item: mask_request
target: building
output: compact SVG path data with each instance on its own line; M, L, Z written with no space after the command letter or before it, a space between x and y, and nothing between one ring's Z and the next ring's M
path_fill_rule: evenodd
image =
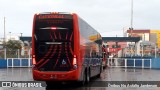
M157 47L160 48L160 30L150 30L150 41L156 43Z
M132 30L125 30L124 35L124 36L129 37L140 37L141 40L140 40L139 44L136 45L138 47L135 47L139 50L138 54L141 54L143 57L143 55L150 56L158 54L160 54L159 50L160 48L160 30L143 29L142 29L136 29ZM128 46L130 45L135 46L135 44L135 43L128 42L127 44Z
M125 54L123 54L127 51L124 51L127 46L128 41L129 42L134 42L135 43L139 42L140 38L138 37L102 37L103 42L107 45L107 53L108 51L110 56L121 57L125 56ZM137 52L136 49L135 51Z
M149 41L154 44L156 44L157 47L160 48L160 30L156 30L144 29L138 29L134 30L127 30L124 35L127 37L140 37L141 38L141 42L145 41Z

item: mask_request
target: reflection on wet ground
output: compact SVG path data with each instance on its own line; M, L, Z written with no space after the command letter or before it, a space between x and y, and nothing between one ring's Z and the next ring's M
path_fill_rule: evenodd
M160 70L150 69L137 69L129 68L131 69L123 68L109 68L107 69L106 69L102 75L103 81L160 81L159 74L160 76Z
M135 69L129 68L131 69L121 68L106 68L101 75L101 78L93 78L91 82L92 83L100 81L160 81L159 74L160 76L160 70L150 69ZM68 85L61 84L60 86L56 86L56 88L53 84L54 87L50 88L48 87L30 88L19 88L15 87L9 88L4 88L0 87L0 90L60 90L58 89L63 90L118 90L116 89L123 90L159 90L160 88L156 87L152 88L150 87L146 88L138 87L124 87L126 88L120 87L121 88L113 87L85 87L77 86L77 84L73 83L71 84L66 84ZM1 68L0 71L0 81L33 81L32 76L32 69L30 68Z
M1 68L0 71L0 81L33 81L32 76L32 69L30 68Z

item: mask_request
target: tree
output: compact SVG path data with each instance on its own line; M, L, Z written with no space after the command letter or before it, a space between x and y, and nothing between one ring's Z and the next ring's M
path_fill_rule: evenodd
M22 47L22 42L19 40L8 40L10 41L6 42L6 45L5 45L7 49L11 50L15 50L23 48Z
M6 48L6 52L3 53L7 53L5 54L7 58L16 58L19 54L20 56L20 50L22 47L23 43L19 40L10 40L6 42L3 42L3 48ZM3 54L2 56L4 56Z

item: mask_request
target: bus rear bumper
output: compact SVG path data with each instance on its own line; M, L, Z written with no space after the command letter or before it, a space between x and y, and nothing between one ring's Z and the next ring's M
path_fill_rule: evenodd
M34 80L47 81L78 81L79 79L78 70L69 71L63 72L54 72L56 71L51 72L47 72L35 70L33 70L33 78Z

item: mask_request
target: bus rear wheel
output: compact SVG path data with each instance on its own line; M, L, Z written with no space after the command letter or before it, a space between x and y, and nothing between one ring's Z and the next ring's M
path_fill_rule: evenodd
M103 70L103 67L101 65L100 70L100 71L98 75L97 76L99 79L101 76L101 74Z
M82 85L88 84L90 80L90 75L89 70L86 69L84 72L83 76L83 80L79 83Z
M89 83L90 79L90 71L88 70L85 72L86 76L85 74L86 78L85 76L85 82L88 83Z

